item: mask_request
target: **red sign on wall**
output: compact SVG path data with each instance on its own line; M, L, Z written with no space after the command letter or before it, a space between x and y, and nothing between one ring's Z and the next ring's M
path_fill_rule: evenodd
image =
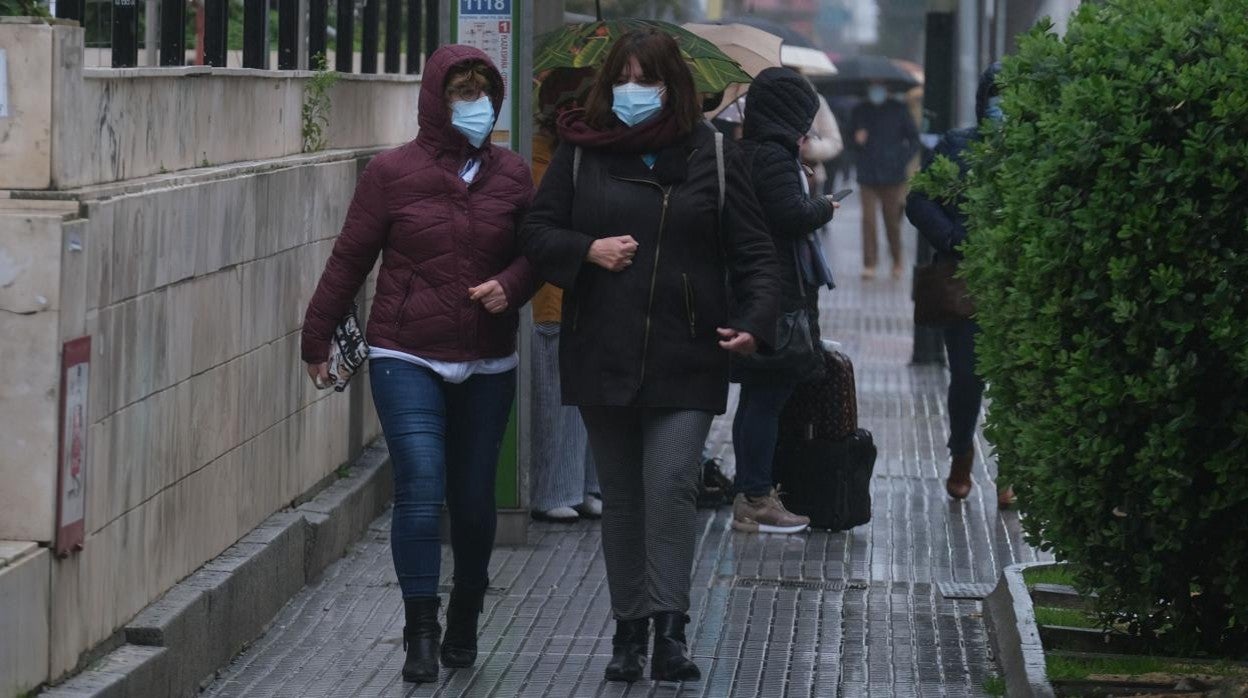
M82 337L63 344L58 459L57 525L55 552L61 557L82 549L85 538L86 467L87 463L88 406L89 369L91 346L90 337Z

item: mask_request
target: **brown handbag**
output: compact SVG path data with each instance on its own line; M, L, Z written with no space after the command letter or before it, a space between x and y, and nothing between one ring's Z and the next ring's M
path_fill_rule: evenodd
M945 325L969 319L974 315L975 308L964 279L956 276L957 262L946 258L939 258L930 263L915 269L913 283L914 323L920 325Z

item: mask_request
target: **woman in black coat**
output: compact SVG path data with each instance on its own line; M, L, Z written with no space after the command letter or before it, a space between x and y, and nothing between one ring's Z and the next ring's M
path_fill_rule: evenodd
M742 145L745 164L774 242L782 287L782 312L806 310L814 335L818 336L817 321L818 280L805 278L801 268L815 268L814 247L819 242L810 235L830 220L837 205L823 195L812 196L799 160L799 149L819 108L818 96L804 78L789 68L768 68L755 77L746 98ZM801 377L758 371L740 374L741 392L733 427L736 467L733 529L749 532L794 533L806 529L810 519L791 513L783 506L772 483L772 459L776 443L780 412Z
M607 679L633 681L642 677L651 618L654 622L652 679L695 680L701 673L688 656L684 632L697 530L698 456L713 416L726 410L729 353L748 353L773 339L779 295L773 249L735 147L727 143L720 163L714 130L704 123L690 73L672 37L650 29L626 34L615 42L588 97L586 109L565 113L559 120L560 143L521 233L525 251L543 278L564 289L560 360L563 403L579 406L587 428L603 496L603 545L616 628Z

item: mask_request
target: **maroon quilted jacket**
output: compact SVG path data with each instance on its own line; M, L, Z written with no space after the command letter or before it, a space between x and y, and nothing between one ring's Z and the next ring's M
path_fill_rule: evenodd
M401 351L432 360L457 362L504 357L514 352L519 310L535 291L534 273L518 248L517 230L534 192L528 167L518 155L487 143L476 151L452 125L443 95L445 77L453 66L474 59L490 62L484 53L472 47L455 45L440 47L428 61L419 98L419 132L414 141L375 156L361 174L344 224L304 318L301 353L304 362L326 362L333 333L380 254L381 262L375 295L365 331L369 345ZM508 310L495 316L478 302L470 300L468 289L492 278L500 282L508 298ZM481 159L481 167L472 184L465 184L458 173L470 155ZM492 97L497 112L503 98L503 79L491 63Z

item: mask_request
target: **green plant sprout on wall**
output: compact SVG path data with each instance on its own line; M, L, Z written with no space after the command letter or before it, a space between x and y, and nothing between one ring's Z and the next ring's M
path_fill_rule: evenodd
M332 102L329 92L340 76L337 72L328 70L324 54L319 54L314 57L314 74L305 85L304 98L301 111L302 150L306 153L319 151L328 144L327 132Z

